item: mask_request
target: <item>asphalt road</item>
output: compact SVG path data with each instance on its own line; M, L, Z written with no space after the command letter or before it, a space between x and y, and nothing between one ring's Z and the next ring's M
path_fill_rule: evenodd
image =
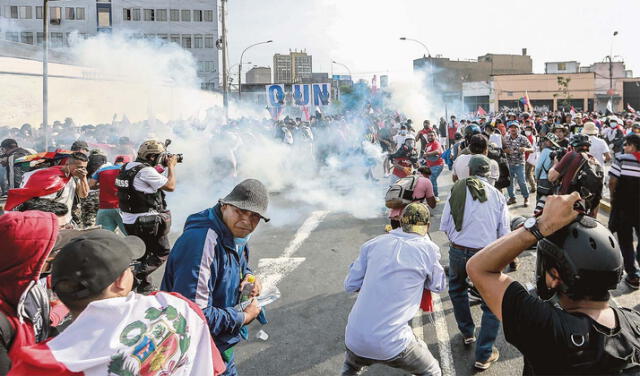
M363 220L341 213L324 211L318 208L283 202L276 196L272 201L278 206L295 208L287 216L285 226L274 222L260 225L250 242L252 249L251 266L272 285L276 283L282 297L267 307L266 313L269 323L263 326L256 322L250 324L250 338L236 347L236 360L241 375L338 375L342 367L344 348L344 328L356 295L343 292L343 282L350 264L357 256L361 244L383 232L387 221L382 212L378 218ZM420 314L411 323L417 336L422 337L440 363L445 375L473 375L474 350L464 346L454 318L448 293L440 294L435 314ZM500 352L500 360L482 374L487 375L517 375L522 373L522 358L519 352L505 341L501 330L496 345ZM443 266L448 264L448 243L445 234L438 231L441 213L451 179L446 171L439 179L442 202L432 211L431 237L441 248ZM535 254L526 251L520 258L520 268L509 275L523 283L534 283L535 265ZM631 292L622 284L614 294L618 304L640 309L640 292ZM405 375L402 371L375 365L366 370L365 375ZM512 214L529 214L533 208L524 208L519 204L511 207ZM480 305L474 305L471 310L478 329L481 315ZM256 338L256 333L262 328L270 337L265 341Z

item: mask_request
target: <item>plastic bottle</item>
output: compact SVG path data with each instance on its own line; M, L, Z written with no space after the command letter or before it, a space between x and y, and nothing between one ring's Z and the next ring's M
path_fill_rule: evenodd
M252 275L248 275L247 280L248 283L245 284L241 292L240 297L240 302L243 302L249 300L250 298L251 293L254 287L255 281L255 276Z

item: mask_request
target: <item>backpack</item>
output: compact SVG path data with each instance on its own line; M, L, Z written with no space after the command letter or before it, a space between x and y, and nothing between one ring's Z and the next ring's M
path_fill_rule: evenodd
M576 192L580 193L581 196L585 203L586 208L590 211L597 207L602 196L604 180L604 172L602 167L595 158L586 153L581 153L583 160L577 170L572 179L567 193ZM575 154L576 158L579 154Z
M400 179L390 186L385 196L385 207L392 209L400 209L414 201L413 194L419 178L415 175L411 175Z

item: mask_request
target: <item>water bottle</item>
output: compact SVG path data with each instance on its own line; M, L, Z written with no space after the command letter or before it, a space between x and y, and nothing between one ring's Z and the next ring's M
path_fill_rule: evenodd
M253 275L248 275L247 280L248 283L246 283L241 291L240 298L240 303L247 301L250 299L251 293L254 288L255 282L255 276Z

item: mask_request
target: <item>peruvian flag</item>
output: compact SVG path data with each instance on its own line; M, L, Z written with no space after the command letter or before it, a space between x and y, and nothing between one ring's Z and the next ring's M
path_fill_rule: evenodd
M13 366L8 375L21 376L135 375L146 376L181 375L218 375L226 370L221 356L212 339L204 315L196 305L178 294L160 292L147 296L131 292L128 296L93 301L87 307L65 331L49 341L19 349L12 358Z
M478 108L476 112L477 114L477 116L482 116L486 115L486 111L481 107L483 106L478 106Z
M268 107L268 109L271 115L272 119L273 120L277 121L283 112L284 110L284 106L282 105L276 105L273 107Z
M8 211L33 198L45 196L59 191L64 188L70 179L63 170L63 166L54 166L47 168L37 170L30 175L24 187L9 190L7 199L4 210Z
M627 103L627 110L632 113L636 113L636 110L632 107L631 107L629 103Z
M301 110L303 113L305 117L306 121L310 121L310 117L311 117L309 106L305 105L303 106L301 106Z

